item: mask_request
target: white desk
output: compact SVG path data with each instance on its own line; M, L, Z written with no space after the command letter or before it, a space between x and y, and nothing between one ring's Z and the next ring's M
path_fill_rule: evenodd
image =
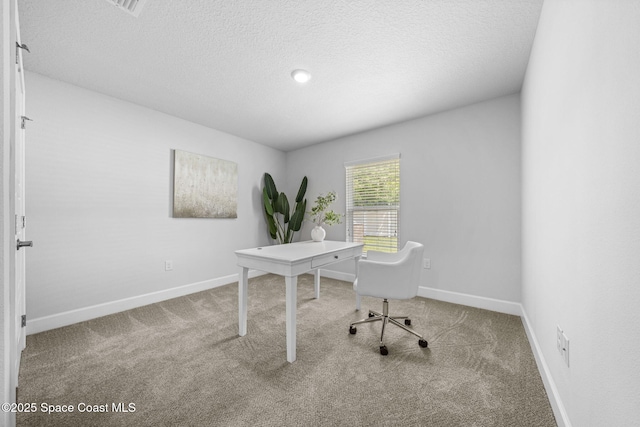
M294 243L254 248L235 251L241 269L239 283L239 335L244 336L247 332L247 310L248 270L253 269L285 276L286 290L286 324L287 362L294 362L296 358L296 313L297 291L297 276L314 269L314 283L315 297L319 298L320 277L319 268L335 262L351 259L355 259L357 272L357 263L362 253L363 243L328 241L319 242L309 241Z

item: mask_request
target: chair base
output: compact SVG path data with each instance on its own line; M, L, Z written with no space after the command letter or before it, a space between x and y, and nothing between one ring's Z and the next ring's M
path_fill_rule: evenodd
M420 347L426 348L428 346L428 342L419 334L406 326L412 325L410 319L406 316L388 316L388 303L387 299L383 299L383 312L381 313L371 310L369 310L368 317L350 324L349 332L354 335L357 331L357 329L354 325L379 321L382 321L382 329L380 339L380 353L383 355L387 355L388 351L383 341L386 324L390 323L418 337ZM404 319L404 324L399 322L400 319Z

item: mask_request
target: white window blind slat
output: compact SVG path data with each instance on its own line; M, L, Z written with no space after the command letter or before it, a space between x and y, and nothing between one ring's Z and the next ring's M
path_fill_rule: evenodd
M398 222L400 206L400 163L399 155L376 159L372 159L368 162L352 162L345 164L346 173L347 215L347 236L349 241L364 243L364 252L371 250L387 252L397 252L398 244Z

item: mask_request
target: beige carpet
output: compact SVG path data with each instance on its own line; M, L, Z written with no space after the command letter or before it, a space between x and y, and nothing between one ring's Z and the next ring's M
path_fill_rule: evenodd
M348 334L349 322L365 316L368 308L380 311L381 301L364 297L362 312L355 312L351 283L323 278L320 300L313 299L312 275L301 276L298 285L297 362L286 363L284 279L270 274L250 280L248 334L240 339L237 334L237 285L226 286L27 337L19 381L19 403L36 403L37 412L17 414L18 426L465 426L556 426L555 420L520 319L512 316L421 298L405 301L390 301L391 314L410 314L414 329L423 333L430 344L427 349L420 348L416 337L389 325L386 342L390 355L381 357L378 349L379 323L358 326L357 335ZM75 412L43 414L48 405L73 405ZM108 412L86 412L87 406ZM136 411L114 412L116 406Z

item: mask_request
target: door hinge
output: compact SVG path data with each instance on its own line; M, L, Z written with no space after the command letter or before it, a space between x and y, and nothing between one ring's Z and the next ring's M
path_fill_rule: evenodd
M26 124L26 120L30 121L34 121L33 120L25 116L21 116L21 129L26 129L25 122Z
M26 227L26 216L21 216L19 220L19 215L15 214L15 234L19 234L20 229L25 229Z
M21 316L21 327L26 327L26 314L25 314Z

